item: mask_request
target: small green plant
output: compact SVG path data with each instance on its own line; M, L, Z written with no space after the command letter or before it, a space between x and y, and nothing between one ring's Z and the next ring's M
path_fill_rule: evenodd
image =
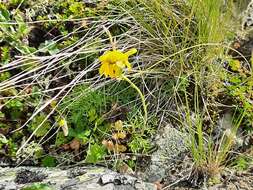
M62 131L59 131L56 136L55 145L58 147L61 145L68 143L70 141L68 137L66 137Z
M69 129L70 136L76 137L78 134L80 139L83 134L83 138L85 144L86 140L84 139L89 140L84 137L90 136L91 132L97 131L96 130L99 126L103 125L103 119L101 116L104 109L106 109L106 103L109 103L111 97L107 97L102 93L98 91L94 91L85 86L81 86L76 88L75 88L71 94L66 98L62 105L62 109L66 107L69 112L68 117L67 115L67 120L70 124L71 127Z
M47 41L47 39L44 43L40 44L39 49L40 52L45 53L50 53L48 54L53 55L59 52L60 50L58 48L58 44L56 42L52 41Z
M103 158L106 152L104 147L102 145L102 141L104 137L109 129L109 125L102 116L104 112L108 109L106 105L111 101L111 98L103 94L101 90L94 91L85 86L81 86L75 88L71 94L67 97L65 99L61 107L62 110L66 109L68 114L66 115L66 119L68 123L68 128L69 132L67 137L64 137L63 132L58 132L56 140L56 145L64 144L68 142L72 139L76 139L83 145L89 144L89 147L87 151L86 162L95 163Z
M37 137L41 137L47 134L51 127L51 123L47 120L38 128L39 125L45 120L46 116L46 114L42 113L38 115L37 115L32 121L30 125L29 124L28 128L30 132L34 132L36 129L35 136Z
M136 134L132 134L131 141L132 142L128 143L129 149L130 147L131 152L136 153L147 152L151 149L151 145L150 140L147 139L147 137Z
M246 155L240 155L233 161L232 166L236 169L242 171L247 170L250 166L251 165L253 164L253 159L249 157Z
M3 145L8 143L8 141L6 137L2 134L0 136L0 147L1 149Z
M0 82L4 81L10 78L11 74L8 72L4 72L0 74Z
M45 156L42 160L41 162L42 166L47 167L55 167L57 165L57 161L55 157L51 156Z
M88 163L92 163L94 164L103 159L104 159L105 155L107 154L106 149L105 147L100 145L96 143L95 144L91 144L89 148L88 147L87 155L85 161Z
M8 62L10 59L10 48L8 46L4 46L0 48L0 53L1 51L0 55L1 65L4 64L8 63ZM3 74L2 72L1 75ZM2 79L1 80L2 82Z
M232 71L230 72L225 72L224 82L224 86L226 90L226 94L228 94L232 99L233 103L237 105L240 109L239 111L241 112L245 112L245 118L244 122L248 127L252 127L253 125L253 103L251 99L253 96L253 77L252 72L246 69L239 60L229 59L228 62L229 66Z
M129 122L126 127L128 133L131 134L131 137L129 142L128 143L129 150L134 153L147 153L152 147L150 139L155 133L157 124L156 120L154 118L150 118L148 127L143 135L140 131L142 131L143 121L141 118L142 117L140 113L138 113L138 110L136 110L129 114L128 120Z
M30 185L29 185L22 188L21 190L53 190L55 189L51 187L47 184L39 183L35 183Z
M29 27L24 21L23 17L20 12L16 12L16 15L11 15L11 14L4 5L0 4L0 42L4 42L9 44L12 47L19 51L20 53L25 54L33 53L36 49L31 47L30 47L22 41L28 34L30 29ZM16 21L18 25L13 25L10 23L12 19ZM5 61L7 60L6 57L8 55L5 48Z
M11 119L15 120L20 118L20 116L21 116L24 109L24 105L25 106L22 100L17 99L13 99L9 101L8 100L6 105L7 106L5 106L8 111L8 112L10 115Z

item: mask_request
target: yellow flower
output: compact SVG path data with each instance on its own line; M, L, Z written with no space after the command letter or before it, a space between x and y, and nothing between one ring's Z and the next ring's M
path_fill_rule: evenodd
M131 65L128 60L128 57L136 53L138 51L134 48L125 53L120 52L122 51L117 50L107 51L106 53L99 57L100 63L101 61L101 66L99 70L99 72L101 76L104 75L107 77L108 76L112 78L116 78L121 76L122 72L122 71L126 66L130 71L131 69Z
M58 121L59 128L60 127L61 127L63 131L64 135L64 136L68 136L68 131L69 133L67 122L63 117L62 119Z
M58 123L60 127L63 127L64 126L66 122L65 119L61 119Z

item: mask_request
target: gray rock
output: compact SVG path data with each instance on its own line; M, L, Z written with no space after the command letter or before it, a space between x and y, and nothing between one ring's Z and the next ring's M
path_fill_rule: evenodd
M114 172L115 173L111 172L113 173L106 174L101 176L100 180L101 184L105 184L112 183L116 185L130 185L134 186L135 182L136 184L137 179L135 177L124 175L118 174Z
M156 190L156 185L143 182L136 178L132 176L117 173L106 168L100 167L77 167L73 169L47 168L26 167L14 168L7 168L9 167L1 168L0 166L0 190L13 190L20 189L24 187L30 186L35 183L39 183L49 185L52 189L61 190L76 190L80 189L91 190L150 190Z
M13 182L11 182L7 185L3 185L2 187L4 187L0 189L2 190L16 190L17 188L16 184Z
M115 185L114 188L114 190L135 190L137 189L133 186L129 185Z
M67 180L66 183L62 184L61 187L62 190L70 189L76 187L76 186L79 182L79 180L74 178L73 179Z
M249 29L253 27L253 0L251 0L243 14L242 25L243 25L243 29Z
M187 134L185 134L181 132L169 125L167 125L161 132L161 133L157 135L156 139L156 143L158 147L157 151L152 154L151 159L151 164L143 174L141 174L144 179L150 182L163 181L161 180L167 177L167 171L171 168L172 168L174 164L174 160L179 158L179 155L187 150L187 141L186 143L187 138Z
M137 183L135 186L136 190L157 190L157 186L155 184L151 183Z
M114 184L109 184L101 186L102 185L96 184L88 184L85 188L85 189L92 190L114 190L115 186Z

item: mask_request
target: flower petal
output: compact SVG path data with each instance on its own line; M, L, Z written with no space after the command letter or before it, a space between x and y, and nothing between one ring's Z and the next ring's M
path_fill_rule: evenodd
M128 62L130 61L125 61L124 63L127 67L129 71L132 69L132 65Z
M109 63L107 62L102 62L102 64L99 70L100 75L102 76L104 74L107 78L108 74L109 68Z
M117 66L123 69L124 67L125 69L126 64L125 66L124 62L120 61L117 61L116 64Z
M115 74L114 68L114 64L109 64L108 74L111 78L115 78L116 77Z
M137 49L135 48L133 48L131 49L125 53L125 55L130 56L136 53L137 51Z
M99 69L99 74L102 76L104 73L104 68L105 70L104 66L105 68L104 64L102 64Z
M115 77L120 77L122 73L122 68L118 67L115 63L114 68L114 73Z
M111 51L108 51L106 52L102 55L99 57L100 62L103 62L108 60L108 54L109 56Z
M115 50L111 52L111 55L110 53L108 60L109 58L111 63L117 63L115 62L120 61L127 58L125 55L125 54L118 50Z

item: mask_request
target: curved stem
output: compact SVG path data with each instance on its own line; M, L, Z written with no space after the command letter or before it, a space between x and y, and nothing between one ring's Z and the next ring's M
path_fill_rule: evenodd
M144 96L138 87L128 78L124 75L122 75L121 78L129 83L138 93L141 99L143 107L144 115L144 127L143 131L144 133L147 123L147 106L145 101L145 97Z
M111 44L112 45L112 49L115 50L116 50L116 38L114 41L113 38L109 30L104 26L103 27L103 28L108 36Z

